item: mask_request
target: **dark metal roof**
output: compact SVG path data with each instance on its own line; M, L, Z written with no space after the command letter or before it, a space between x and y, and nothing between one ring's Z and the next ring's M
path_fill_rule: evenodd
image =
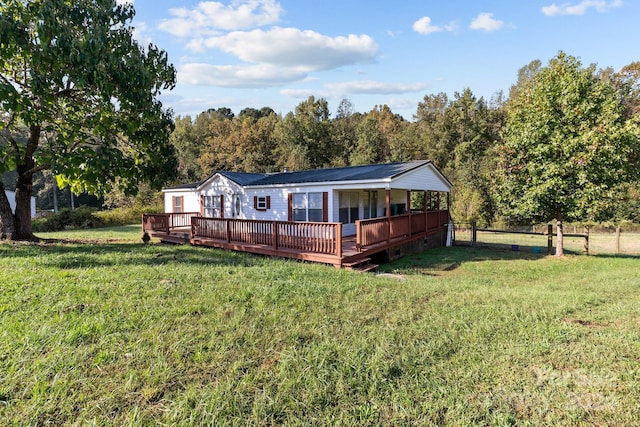
M180 190L182 189L187 190L192 189L196 189L205 183L217 174L219 174L233 181L242 186L248 185L255 181L259 180L269 175L268 174L250 173L234 172L222 171L218 171L201 181L178 185L171 187L165 189L168 190Z
M252 173L234 172L220 171L218 173L235 182L240 185L244 186L249 185L264 178L269 176L269 174L259 173Z
M392 178L429 163L431 161L414 161L410 162L405 162L381 164L334 168L313 170L294 172L286 172L269 175L259 180L246 185L254 186L259 185L277 185L303 183L372 180L388 179Z
M219 171L208 177L203 181L181 185L169 188L170 190L187 189L196 189L209 180L216 174L220 174L242 186L257 186L280 185L303 183L353 181L374 180L391 179L417 168L432 163L427 160L391 163L334 168L312 170L293 172L285 172L269 174Z

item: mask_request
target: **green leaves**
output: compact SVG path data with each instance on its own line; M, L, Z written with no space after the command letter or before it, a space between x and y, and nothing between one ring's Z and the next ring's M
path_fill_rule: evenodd
M527 82L517 89L513 98L509 101L507 122L503 132L504 142L499 149L500 159L499 184L497 198L507 215L516 218L540 221L563 218L570 221L596 220L611 214L614 186L627 180L632 171L629 159L634 147L638 144L638 126L625 121L619 94L612 84L598 75L594 65L583 68L579 60L560 52L546 67L537 69Z

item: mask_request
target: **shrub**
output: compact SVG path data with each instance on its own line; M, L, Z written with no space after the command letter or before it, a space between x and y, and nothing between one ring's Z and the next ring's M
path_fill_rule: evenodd
M33 230L37 232L41 232L58 231L66 229L85 229L98 227L104 224L101 219L95 215L95 208L81 207L74 210L65 208L42 219L34 220L32 226Z
M95 214L102 222L105 226L113 226L133 224L141 222L142 213L151 213L162 212L163 210L162 206L131 206L129 207L120 207L105 211L100 211Z

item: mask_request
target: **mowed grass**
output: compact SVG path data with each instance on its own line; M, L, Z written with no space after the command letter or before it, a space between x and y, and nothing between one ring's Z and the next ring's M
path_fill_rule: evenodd
M62 243L0 244L0 425L551 425L640 425L640 258L570 256L564 259L515 252L459 247L433 250L383 266L387 274L363 274L317 265L188 246L142 245L139 228L131 227L116 243L90 233Z

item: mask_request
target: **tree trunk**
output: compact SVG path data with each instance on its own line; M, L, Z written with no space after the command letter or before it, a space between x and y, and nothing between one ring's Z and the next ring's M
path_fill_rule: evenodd
M557 237L556 251L555 255L560 257L564 256L563 237L563 218L561 212L557 217L557 222L556 226L557 232L556 231Z
M14 224L14 218L9 201L5 192L4 185L0 179L0 240L6 239L11 240L13 237L15 227Z
M34 240L35 238L32 232L31 209L31 198L33 190L33 173L35 166L34 154L38 145L40 136L41 128L37 125L31 125L25 154L17 169L18 176L16 184L16 205L14 219L15 230L11 240Z

